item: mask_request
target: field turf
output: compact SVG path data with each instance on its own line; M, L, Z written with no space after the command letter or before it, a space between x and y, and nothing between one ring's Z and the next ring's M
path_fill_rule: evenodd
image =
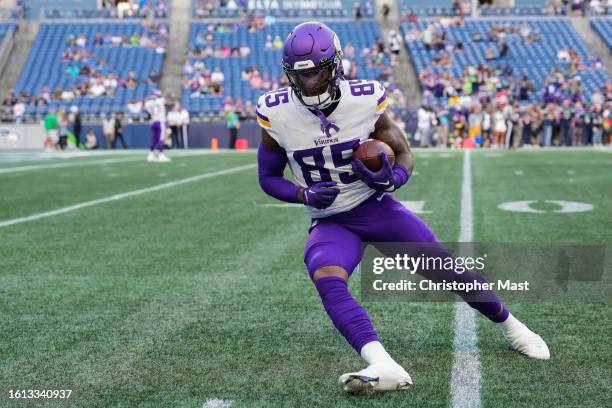
M33 406L24 401L8 400L8 389L73 389L69 401L44 402L44 406L97 407L201 407L212 400L233 401L231 407L286 407L309 406L350 407L447 407L450 400L450 380L453 357L453 304L363 303L387 348L412 376L415 386L407 392L358 397L345 396L336 381L341 373L363 368L363 363L331 325L307 276L302 258L309 220L301 207L280 207L258 187L254 153L174 154L172 163L144 163L144 152L51 159L31 158L25 153L15 162L12 152L0 155L0 407ZM475 242L612 243L612 152L591 150L481 151L471 153ZM601 407L609 405L612 382L612 306L605 302L568 302L561 300L508 305L514 313L547 340L553 357L549 362L532 361L510 350L495 328L477 316L483 407ZM416 209L442 240L455 241L459 236L463 155L462 151L415 151L417 175L395 195ZM592 212L558 213L547 200L576 201L593 205ZM539 199L531 206L545 213L506 212L497 207L503 202ZM215 173L188 183L122 197L118 195L208 173ZM88 206L26 222L25 217L87 202ZM357 273L350 283L354 294L360 297Z

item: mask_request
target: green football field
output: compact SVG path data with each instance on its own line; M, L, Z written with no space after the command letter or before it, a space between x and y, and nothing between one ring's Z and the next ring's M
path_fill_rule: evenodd
M361 369L365 365L332 326L307 275L302 259L309 220L300 206L282 206L259 190L254 152L209 154L205 152L171 153L172 163L144 163L144 151L65 158L42 158L25 154L0 152L0 407L33 405L8 398L9 390L72 389L69 401L44 402L44 406L99 407L397 407L447 407L452 403L451 376L453 361L453 303L363 303L387 349L410 372L415 384L409 391L360 397L347 396L336 382L340 374ZM471 152L471 175L474 241L485 242L548 243L612 243L612 150L493 151ZM483 407L609 407L612 384L612 305L607 302L572 302L557 299L545 302L509 303L511 311L547 341L553 357L548 361L533 361L512 351L494 326L477 315L480 398ZM456 241L460 235L464 152L431 150L415 152L415 176L395 195L418 213L444 241ZM501 203L528 201L520 212L500 209ZM582 204L579 212L547 200ZM350 282L354 295L361 297L357 273Z

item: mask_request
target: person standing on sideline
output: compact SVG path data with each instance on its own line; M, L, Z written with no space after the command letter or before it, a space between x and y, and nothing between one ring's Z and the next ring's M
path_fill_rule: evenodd
M122 113L118 112L115 114L114 125L114 138L112 143L112 147L114 150L117 140L120 140L123 148L127 150L128 146L124 138L124 130L122 120Z
M420 147L429 147L430 145L431 115L426 105L422 105L418 110L417 115L417 131L415 137L415 141L419 142Z
M106 144L107 149L112 149L114 144L115 132L115 123L114 118L102 112L102 128L103 134Z
M66 150L67 148L68 126L69 125L67 116L65 111L63 109L59 111L58 118L58 122L59 140L58 144L61 150Z
M80 137L80 135L82 127L82 123L80 114L79 110L77 106L73 105L71 108L72 118L72 128L74 136L76 140L76 147L79 148L81 144Z
M188 111L184 106L180 106L180 126L182 138L182 143L184 148L188 148L188 129L190 122L190 116Z
M172 160L164 154L164 136L166 120L166 116L165 99L160 90L155 90L152 97L146 103L145 107L151 119L151 139L150 150L147 159L148 162L153 162L157 161L162 162L169 162ZM155 149L159 152L157 156L155 154Z
M240 130L240 123L238 115L235 113L235 109L233 106L228 109L227 113L226 120L227 127L229 131L229 149L235 149L235 145L239 128Z
M170 112L168 112L167 119L167 123L171 131L172 145L173 148L182 148L182 136L181 116L178 103L173 105L173 106Z
M47 114L44 119L44 124L47 136L44 144L46 150L54 149L59 141L58 128L58 121L56 113L51 109Z

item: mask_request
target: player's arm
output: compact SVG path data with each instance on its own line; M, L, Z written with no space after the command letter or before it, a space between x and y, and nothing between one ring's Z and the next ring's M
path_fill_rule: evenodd
M407 183L413 170L413 160L410 148L402 132L393 122L385 112L378 117L373 134L372 132L371 138L379 140L390 146L395 155L395 163L392 167L385 154L381 153L382 168L378 171L371 171L358 159L352 161L353 172L365 183L374 190L391 192L396 190Z
M414 167L413 159L410 147L402 131L385 112L378 119L375 125L375 129L371 137L384 142L391 147L395 154L395 163L403 166L411 175Z
M271 137L265 129L262 129L262 133L260 145L258 149L258 169L259 183L262 189L269 195L279 200L291 203L301 203L315 207L320 209L329 207L333 202L340 190L334 187L335 182L319 182L305 189L300 187L288 180L284 178L284 170L287 164L287 157L286 152L278 143L275 139Z

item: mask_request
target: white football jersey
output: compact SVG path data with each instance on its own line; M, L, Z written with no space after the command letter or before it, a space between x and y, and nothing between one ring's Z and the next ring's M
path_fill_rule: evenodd
M165 123L166 119L165 98L160 96L161 97L156 97L148 100L145 104L145 108L151 116L151 121L155 122L156 121L161 123Z
M384 87L378 81L355 80L351 81L341 80L340 85L341 97L338 104L328 119L340 129L329 137L323 132L320 119L303 105L290 88L284 88L261 95L257 103L257 120L260 126L268 132L286 152L289 165L296 183L304 188L320 181L336 181L340 192L331 206L323 210L307 206L311 218L321 218L350 210L364 201L375 192L353 174L351 167L353 153L361 143L369 138L380 115L385 111L388 101Z

